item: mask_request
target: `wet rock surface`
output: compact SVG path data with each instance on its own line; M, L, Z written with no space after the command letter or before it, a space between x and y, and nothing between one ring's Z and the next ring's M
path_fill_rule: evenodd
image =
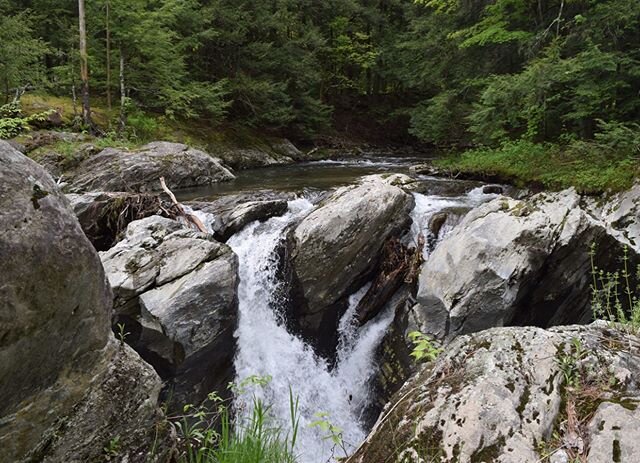
M250 223L257 220L264 221L272 217L283 215L287 211L288 200L295 198L294 194L267 192L257 192L224 196L215 200L206 202L200 201L195 201L184 203L193 209L209 215L207 219L216 239L225 242L233 235Z
M399 391L383 412L380 419L367 439L350 459L348 463L382 461L423 462L435 458L443 462L535 462L563 448L574 459L578 454L594 462L629 461L619 457L633 454L640 435L634 419L640 399L640 345L635 337L602 324L561 327L548 330L536 328L499 328L457 338L433 364L427 365Z
M331 351L331 337L335 337L338 319L346 309L346 299L371 274L378 262L380 252L387 239L392 236L397 236L408 227L410 220L408 215L413 203L412 197L396 186L392 186L380 177L368 177L360 186L340 188L300 222L290 233L290 258L294 289L292 308L292 317L301 332L320 346L320 350Z
M557 193L541 193L527 200L515 200L504 197L496 199L471 211L454 230L443 239L422 268L417 296L418 308L429 318L422 330L440 338L451 338L457 335L503 325L526 325L551 326L559 324L588 322L592 315L589 304L591 294L589 289L591 268L588 247L591 242L598 243L597 254L594 259L603 269L618 269L618 257L623 254L622 243L608 233L604 224L595 220L580 207L581 197L572 189Z

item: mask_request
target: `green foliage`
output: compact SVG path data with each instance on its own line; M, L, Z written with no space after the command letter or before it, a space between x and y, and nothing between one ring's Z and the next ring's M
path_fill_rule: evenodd
M13 102L0 107L0 139L9 139L17 136L24 131L30 130L34 126L46 125L46 123L53 110L49 110L41 112L35 113L29 116L23 116L19 103Z
M180 455L177 461L184 463L296 463L296 458L294 449L297 437L299 423L298 412L298 401L290 390L289 402L290 408L291 428L286 431L275 423L270 413L270 407L254 394L251 403L251 409L246 413L236 409L235 417L229 402L223 399L216 393L209 394L208 398L201 406L185 405L183 409L183 415L171 418L178 434ZM253 376L232 387L236 393L246 393L250 387L265 385L271 379Z
M37 37L33 28L34 22L34 16L30 10L13 8L10 1L2 0L0 4L0 85L7 98L19 88L30 84L35 85L41 82L44 78L42 60L48 49L45 43L41 38Z
M640 288L638 284L633 285L633 279L640 283L640 264L633 273L631 268L628 247L624 248L622 259L622 269L614 271L606 271L598 267L595 262L596 246L593 242L589 252L591 263L591 273L592 277L591 290L592 295L591 304L594 319L601 319L630 328L634 333L640 330Z
M436 166L456 172L463 172L480 176L496 176L506 181L511 181L521 186L540 185L550 189L561 189L573 186L580 192L594 194L606 191L621 191L631 187L639 172L639 166L635 158L617 150L614 152L603 150L602 142L594 141L572 141L565 145L536 143L525 139L513 142L507 142L498 148L481 148L470 150L458 155L452 155L436 161Z
M414 357L416 361L433 361L439 356L443 349L436 346L431 338L424 334L418 331L413 331L408 334L409 338L414 345L414 347L410 355Z
M559 355L556 357L555 362L563 376L563 384L568 387L577 387L580 383L580 362L586 357L588 353L583 347L579 338L573 338L568 350L561 346Z
M104 460L108 462L116 461L120 451L120 436L116 436L109 441L107 445L103 448Z
M343 430L339 427L335 426L330 420L329 414L323 412L319 412L314 415L317 419L310 424L311 427L317 427L323 434L323 440L329 440L333 443L332 455L335 456L335 452L338 447L344 453L344 458L348 458L349 454L346 448L343 438Z
M124 323L118 323L117 326L118 331L117 334L119 340L121 344L125 343L126 339L130 334L131 333L126 331L126 328Z

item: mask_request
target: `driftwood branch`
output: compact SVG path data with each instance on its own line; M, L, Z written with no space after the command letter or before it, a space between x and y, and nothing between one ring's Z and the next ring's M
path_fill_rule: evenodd
M188 225L193 225L195 228L204 233L208 233L207 229L201 220L195 215L190 213L185 209L183 205L178 202L174 194L167 186L164 177L160 177L159 181L163 190L170 198L174 206L178 213L178 216L184 218Z

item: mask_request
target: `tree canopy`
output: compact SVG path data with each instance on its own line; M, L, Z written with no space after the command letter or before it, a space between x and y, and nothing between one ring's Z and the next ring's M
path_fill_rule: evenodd
M420 141L441 145L464 144L497 144L523 138L534 142L591 139L616 125L621 130L640 119L640 3L636 0L261 0L96 0L87 3L87 24L92 96L103 97L107 92L107 45L111 51L111 75L118 75L122 55L127 102L135 109L181 119L200 118L216 123L229 121L247 126L311 135L331 126L333 113L353 111L363 118L397 119ZM77 3L73 0L0 0L0 83L8 101L16 89L28 85L59 95L69 95L78 78ZM109 92L119 93L118 79L111 79ZM107 1L111 11L107 22Z

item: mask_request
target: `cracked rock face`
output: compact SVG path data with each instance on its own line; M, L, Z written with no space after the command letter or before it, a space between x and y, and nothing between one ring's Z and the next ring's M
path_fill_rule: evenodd
M580 196L572 189L557 193L542 193L521 201L504 197L496 199L470 212L463 220L436 248L421 270L415 310L423 313L426 320L423 330L437 337L450 339L458 335L503 325L525 325L548 326L570 323L586 323L591 319L590 300L591 265L588 250L593 241L598 245L595 261L599 267L609 270L618 268L617 258L623 254L623 244L608 232L604 223L596 220L580 207Z
M112 297L99 257L84 234L67 200L42 167L0 141L0 257L3 266L0 272L0 393L3 399L0 405L0 462L17 462L29 455L29 461L62 462L98 461L104 458L103 450L105 442L117 435L121 436L121 454L131 462L145 461L138 453L146 454L154 438L145 434L161 417L157 404L160 381L156 373L133 352L117 346L110 329ZM159 432L158 439L165 439L164 432Z
M398 236L410 223L409 213L413 205L413 198L397 186L391 184L395 177L387 179L380 176L370 176L359 186L340 188L300 222L290 233L291 265L295 283L298 289L293 306L293 317L299 325L303 334L315 341L335 335L338 320L346 308L346 299L371 273L377 264L382 247L389 237Z
M71 182L70 192L77 193L93 191L108 192L145 192L161 190L159 177L165 177L168 187L178 189L206 185L235 179L233 173L222 164L220 160L205 153L182 144L165 142L153 142L136 151L131 152L108 148L80 164L75 172Z
M633 461L628 459L615 460L616 455L635 455L640 437L640 430L637 426L637 407L640 403L640 345L637 338L600 324L585 326L570 326L545 330L538 328L499 328L457 338L433 364L428 365L399 391L384 411L368 438L347 462L352 463L387 461L414 463L431 461L450 462L518 463L540 461L563 446L567 453L587 455L590 462ZM573 418L579 422L581 426L572 425Z
M640 252L640 184L637 183L630 189L612 196L610 199L603 204L598 204L597 200L590 200L588 206L590 211L607 225L609 232L621 241L633 248L636 252Z
M223 391L233 376L232 362L235 351L235 342L233 335L237 320L237 306L238 264L237 257L228 246L214 240L212 236L184 228L179 222L156 216L130 223L125 238L108 251L100 254L114 294L114 308L117 321L124 323L130 334L126 339L169 383L174 404L199 402L211 391Z

